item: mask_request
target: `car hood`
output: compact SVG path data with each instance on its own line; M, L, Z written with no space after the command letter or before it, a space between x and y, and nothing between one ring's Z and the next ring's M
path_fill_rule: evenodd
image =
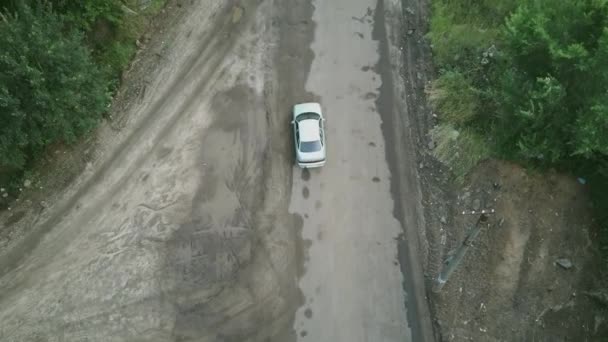
M299 114L306 113L316 113L321 115L321 108L319 104L317 103L301 103L303 104L298 104L294 106L294 115L296 118Z

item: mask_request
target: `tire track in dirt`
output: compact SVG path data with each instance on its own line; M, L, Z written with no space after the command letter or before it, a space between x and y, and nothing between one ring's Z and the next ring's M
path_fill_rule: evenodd
M189 107L196 101L197 97L193 96L180 107L176 115L162 123L163 107L173 95L185 86L184 79L195 70L203 69L202 73L198 74L197 79L201 80L196 86L193 93L202 94L213 85L212 81L220 76L223 71L218 69L222 62L226 53L231 49L238 35L234 34L243 28L247 21L247 15L235 25L232 21L231 11L236 0L227 3L216 19L217 23L212 25L213 29L206 34L198 51L187 61L186 66L165 93L156 101L152 104L148 115L142 119L142 124L135 128L131 134L122 142L96 171L79 189L73 196L63 204L46 220L34 231L29 234L17 245L12 247L0 260L0 278L15 268L22 259L39 244L45 234L62 221L82 198L92 191L99 183L103 183L104 178L110 169L119 165L124 161L129 151L129 146L137 144L144 132L148 132L155 125L164 124L156 135L156 141L161 141L172 129ZM109 198L128 181L130 177L124 177L105 192L103 198ZM136 167L146 155L156 148L157 144L147 148L131 165L130 169ZM254 13L255 5L247 9L246 13ZM65 232L65 236L73 235L73 232ZM87 211L93 213L96 208L92 208ZM47 250L48 255L52 250Z
M87 202L100 203L101 215L86 207L77 214L82 216L65 222L86 227L68 228L73 232L82 229L82 234L73 242L63 241L71 253L51 254L48 240L36 251L52 256L52 265L26 261L27 273L34 273L20 289L3 300L5 323L12 337L21 338L42 332L54 337L65 327L67 340L84 335L93 340L108 336L128 338L136 327L118 331L125 322L146 328L143 340L199 339L267 341L270 337L282 342L292 333L289 320L294 294L294 254L298 223L296 219L287 217L284 198L290 193L284 185L289 167L287 148L279 148L280 142L288 141L282 109L266 111L266 118L258 93L253 96L237 91L245 80L255 83L245 68L253 65L256 77L271 64L256 59L252 64L247 59L260 52L249 43L261 42L250 35L269 18L265 13L248 12L262 23L257 22L234 49L242 54L229 54L223 64L229 68L206 72L212 78L202 81L208 84L220 79L212 90L197 82L194 92L219 91L214 97L220 104L235 100L228 106L196 106L196 100L180 94L188 103L175 110L178 117L189 117L186 112L199 119L186 137L176 139L175 134L189 124L170 116L171 127L163 126L161 118L149 127L153 143L146 147L147 152L133 158L133 164L118 171L130 175L122 177L100 196ZM269 135L277 134L272 141L280 152L270 155L266 141L264 119L277 124ZM276 99L272 90L263 89L265 104L286 101L290 98ZM255 250L250 260L238 253L247 254L248 246L238 244L249 239ZM205 68L214 68L224 56L220 49ZM56 277L47 281L43 276L53 273L75 281L68 284ZM199 121L209 112L215 114L208 128ZM251 216L252 200L260 200L261 211ZM191 166L187 176L175 169L174 164ZM159 214L153 211L177 200L178 204ZM193 222L209 213L216 222ZM168 135L166 144L158 139L157 127ZM146 256L133 262L124 258L138 253ZM260 182L258 162L269 179ZM23 294L34 291L46 294L25 299ZM189 185L187 190L174 182L174 178L187 178L180 181ZM206 264L198 263L205 252L210 253ZM202 239L197 230L214 230ZM216 272L206 267L215 261L219 262ZM92 318L95 322L81 321L73 315ZM159 319L163 322L159 328L148 328ZM190 195L195 195L190 211L187 207ZM67 318L71 318L69 324L53 328ZM217 167L213 177L207 177L212 167ZM123 166L117 159L110 167ZM260 186L267 192L258 197ZM106 251L123 257L106 256ZM193 161L184 165L184 156ZM157 115L162 115L163 107L161 103ZM185 147L186 153L179 153L179 147ZM38 318L43 318L43 325L37 325ZM53 238L62 234L53 230ZM133 253L123 253L123 249L130 249ZM95 183L88 191L97 190ZM279 189L279 196L271 192ZM96 218L89 222L88 216Z

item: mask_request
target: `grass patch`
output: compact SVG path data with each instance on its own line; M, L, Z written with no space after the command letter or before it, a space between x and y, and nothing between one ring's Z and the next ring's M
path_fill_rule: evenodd
M478 92L466 78L463 74L457 71L448 71L443 73L440 77L433 82L428 93L428 99L435 110L439 113L440 119L444 122L452 124L458 127L472 120L477 113L479 106L479 101Z
M449 167L452 172L457 182L461 183L466 175L481 161L490 157L491 150L482 136L469 129L456 130L451 124L439 124L430 131L430 136L436 146L432 154L440 161Z
M110 78L114 80L112 83L112 87L119 85L120 76L125 69L127 69L137 50L136 42L142 35L145 31L153 17L159 13L165 5L168 0L151 0L149 6L142 10L125 13L123 19L116 24L102 21L94 30L90 32L90 36L94 37L93 42L95 55L99 64L105 66ZM139 1L128 1L126 5L129 9L137 9ZM108 39L94 31L110 31L110 38Z
M427 35L431 42L435 61L437 65L444 69L450 69L457 68L461 69L474 68L478 63L482 56L483 52L496 42L499 31L497 27L478 23L474 20L463 20L457 21L464 18L455 17L453 8L449 5L442 1L435 1L433 5L433 15L431 19L431 27L430 31Z

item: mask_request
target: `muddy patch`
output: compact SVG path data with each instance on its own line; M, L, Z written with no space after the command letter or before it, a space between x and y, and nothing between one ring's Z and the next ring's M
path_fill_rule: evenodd
M251 231L242 227L217 227L208 220L201 220L185 223L178 229L168 245L169 250L167 271L173 273L174 284L173 291L192 291L208 289L214 285L218 285L234 277L241 268L249 262L251 255Z
M306 271L305 263L309 258L308 254L311 244L312 246L312 241L302 238L303 221L302 217L296 214L293 215L293 222L295 229L297 239L295 246L295 257L297 269L296 273L298 278L302 277ZM300 299L302 300L303 305L303 295Z
M303 187L302 192L302 196L306 199L308 199L310 195L310 192L308 187Z
M309 169L303 169L301 175L302 180L306 181L310 180L310 178L311 174Z
M238 85L228 90L217 93L213 98L211 103L213 112L216 113L214 118L213 125L225 131L235 131L247 123L247 115L252 113L248 113L248 108L251 108L252 103L259 102L259 100L255 100L256 97L253 89L243 85Z

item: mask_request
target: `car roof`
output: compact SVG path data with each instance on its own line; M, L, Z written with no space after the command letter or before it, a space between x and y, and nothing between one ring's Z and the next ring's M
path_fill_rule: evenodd
M305 142L310 141L316 141L320 140L319 120L312 119L303 120L298 122L299 130L300 140Z

